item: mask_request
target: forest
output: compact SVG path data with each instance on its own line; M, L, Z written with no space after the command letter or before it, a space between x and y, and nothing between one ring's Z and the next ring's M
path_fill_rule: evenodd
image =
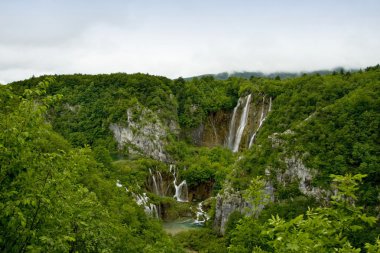
M303 74L299 76L259 76L242 77L232 76L222 80L209 75L189 79L179 78L175 79L138 73L52 75L37 77L0 86L0 252L273 252L380 252L380 125L380 65L361 70ZM174 232L168 228L169 224L184 224L186 220L187 227Z

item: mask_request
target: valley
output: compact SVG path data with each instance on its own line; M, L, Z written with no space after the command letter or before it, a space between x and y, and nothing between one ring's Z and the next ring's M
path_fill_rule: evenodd
M306 74L282 79L266 77L232 77L222 80L209 76L173 79L145 74L50 75L15 82L0 87L0 114L1 210L0 251L7 252L283 252L379 252L380 188L379 154L380 92L380 68L378 64L364 70Z

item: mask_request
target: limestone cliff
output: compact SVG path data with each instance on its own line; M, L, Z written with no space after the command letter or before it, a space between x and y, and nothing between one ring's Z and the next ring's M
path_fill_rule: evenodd
M236 191L231 187L227 186L222 193L218 195L216 199L215 214L213 225L214 228L218 233L223 234L225 233L225 227L229 217L233 212L237 211L241 213L245 212L245 208L249 208L248 204L243 198L241 192Z
M110 129L113 133L114 137L118 143L120 149L127 148L129 154L142 154L161 161L167 162L170 159L165 151L166 138L168 134L168 128L163 124L158 116L152 111L140 105L135 105L135 106L127 109L127 121L121 124L117 123L110 124Z
M219 112L212 113L208 116L204 122L197 128L193 130L191 134L193 142L197 145L202 146L213 147L218 146L222 146L226 145L226 136L228 135L229 127L229 123L231 119L231 113L226 111L217 111Z
M309 168L304 164L303 159L308 155L287 151L285 151L279 158L285 165L285 169L275 168L271 168L270 173L273 173L275 175L276 181L284 187L288 186L291 183L298 182L298 188L302 194L312 197L322 201L328 201L332 193L330 191L323 189L319 187L313 186L312 182L313 178L317 175L317 171ZM287 143L285 139L290 137L294 138L295 133L290 129L282 133L275 133L269 137L272 143L272 148L275 149L283 148L286 150Z

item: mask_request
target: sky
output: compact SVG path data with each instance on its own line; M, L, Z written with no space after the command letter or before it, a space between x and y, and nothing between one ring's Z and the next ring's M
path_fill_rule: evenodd
M363 68L380 63L380 0L374 0L234 0L94 0L0 0L0 83L5 84L13 81L46 74L59 74L86 73L90 74L119 72L134 73L138 72L166 76L170 78L185 77L203 74L238 71L261 71L265 73L280 71L300 72L340 67L351 68Z

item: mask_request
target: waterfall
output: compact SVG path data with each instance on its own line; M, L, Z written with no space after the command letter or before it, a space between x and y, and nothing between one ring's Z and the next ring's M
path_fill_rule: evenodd
M149 171L152 181L152 189L153 193L154 193L159 196L163 196L165 195L162 177L161 172L157 170L153 172L152 171L150 168Z
M175 195L173 196L177 201L182 202L188 202L188 190L186 180L184 180L180 183L177 186L177 182L178 170L174 165L170 165L170 171L174 177L173 184L175 188Z
M144 207L144 210L146 214L155 218L159 218L159 214L158 209L156 205L152 203L149 203L149 198L146 194L145 191L142 195L140 194L136 194L132 192L132 195L135 199L136 204ZM119 187L123 187L123 186L118 179L115 186ZM125 186L126 192L129 192L129 190Z
M271 110L272 104L272 98L270 96L270 100L268 112L272 111Z
M250 148L252 145L254 140L257 133L257 129L253 134L250 140L248 148Z
M263 97L262 106L261 115L259 120L259 124L257 128L253 134L250 140L249 145L249 149L252 145L254 140L257 133L262 126L263 123L266 119L267 114L271 111L272 102L272 98L270 96L269 103L269 107L267 112L264 117L265 101L265 96Z
M159 218L158 210L156 205L152 203L149 203L149 197L147 196L145 192L142 195L133 193L132 194L135 198L137 205L145 207L144 208L144 210L146 214L155 218Z
M263 98L262 105L261 116L260 114L259 124L257 128L250 139L249 146L248 145L249 149L252 145L254 140L257 133L261 127L262 124L264 120L262 119L265 119L264 116L265 99L265 95Z
M247 123L249 108L251 98L251 94L250 94L244 99L246 100L244 108L241 116L238 130L237 130L232 151L235 152L237 152L239 148L239 147L243 132Z
M201 225L202 225L210 218L208 214L203 210L202 206L202 202L200 202L197 207L196 216L196 220L195 218L194 224Z
M158 195L159 195L159 192L155 176L152 172L152 171L149 167L149 171L151 178L152 176L153 184L153 192Z
M232 150L234 145L235 134L236 116L237 111L241 104L241 102L242 98L239 98L238 102L233 111L233 114L231 120L229 129L229 133L228 137L227 142L228 147Z

